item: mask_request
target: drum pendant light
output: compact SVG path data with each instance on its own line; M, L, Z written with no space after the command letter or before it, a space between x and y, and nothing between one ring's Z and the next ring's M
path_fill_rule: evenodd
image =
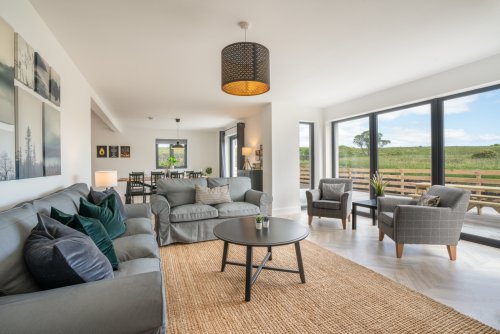
M228 94L240 96L251 96L265 93L270 90L270 75L269 50L264 46L260 44L246 41L246 32L249 27L249 22L239 22L238 25L245 30L245 42L239 42L228 45L221 51L222 78L221 82L222 90Z
M180 145L179 132L179 127L180 119L178 118L176 118L177 128L177 140L176 144L175 144L171 146L174 150L177 149L181 149L185 147L181 144Z

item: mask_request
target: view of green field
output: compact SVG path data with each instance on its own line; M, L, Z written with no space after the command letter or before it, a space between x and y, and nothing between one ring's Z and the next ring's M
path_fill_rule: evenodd
M467 146L445 147L445 169L474 170L500 170L500 144L488 146ZM379 149L379 169L391 169L395 168L406 169L431 169L431 147L385 147ZM369 157L367 151L356 147L352 147L341 145L339 148L339 168L369 168Z

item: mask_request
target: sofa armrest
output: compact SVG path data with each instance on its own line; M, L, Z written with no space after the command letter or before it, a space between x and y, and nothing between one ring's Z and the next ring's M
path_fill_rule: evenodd
M264 215L268 215L272 202L272 196L266 193L259 191L251 189L245 193L245 202L253 204L259 207L260 211L260 213Z
M150 218L151 220L152 216L151 205L148 203L139 203L135 204L125 204L125 209L127 217L128 218Z
M154 223L157 242L158 242L158 245L161 245L161 236L169 231L170 225L170 213L171 209L170 205L168 201L164 195L155 194L151 196L151 205L152 211L155 217Z
M74 334L85 333L133 333L156 332L165 332L164 302L161 272L150 272L142 274L76 285L55 289L2 297L0 299L0 317L1 331L7 333L70 333Z
M312 202L320 199L320 193L319 189L312 189L306 191L307 207L308 215L312 215L313 210L312 206Z
M378 197L377 200L377 209L378 213L383 212L393 212L395 208L399 205L416 205L418 201L411 198L401 197Z
M352 209L352 191L347 191L342 194L340 199L341 205L341 217L343 218L347 218L347 216L351 213Z

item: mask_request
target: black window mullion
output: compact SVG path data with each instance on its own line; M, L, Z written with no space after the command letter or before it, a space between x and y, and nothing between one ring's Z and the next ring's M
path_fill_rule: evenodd
M370 145L370 149L369 153L370 157L370 178L378 169L378 127L377 116L374 112L369 115L369 123ZM375 198L375 193L373 187L369 187L370 191L370 198Z
M443 99L435 99L431 101L431 137L432 159L432 168L431 172L432 176L432 184L443 185L445 184L444 161L444 122Z

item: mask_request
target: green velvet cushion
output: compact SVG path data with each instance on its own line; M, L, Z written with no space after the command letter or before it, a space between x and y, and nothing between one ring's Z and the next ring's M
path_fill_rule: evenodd
M94 218L85 217L77 214L71 215L62 212L53 207L51 209L51 218L52 218L68 226L89 236L100 250L107 258L110 262L114 270L118 270L119 263L114 248L113 243L106 230L99 220Z
M104 226L109 235L112 240L118 237L124 233L126 229L124 222L120 215L119 209L116 204L114 197L106 197L100 204L96 205L91 203L83 198L80 198L80 203L79 214L86 217L97 218Z

